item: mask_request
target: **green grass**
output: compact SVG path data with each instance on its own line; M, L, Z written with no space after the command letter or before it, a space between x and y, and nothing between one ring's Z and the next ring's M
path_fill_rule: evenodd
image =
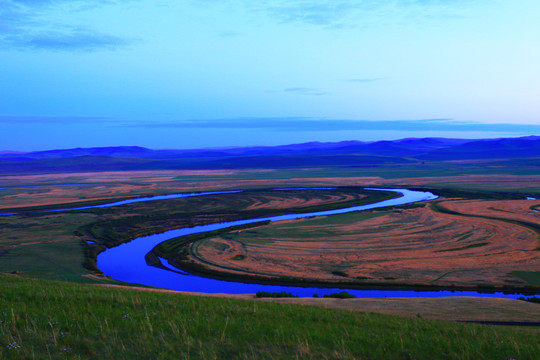
M380 197L389 195L378 192L368 192L370 198L361 198L366 192L359 188L345 188L341 190L305 190L293 192L289 191L258 190L235 194L219 194L206 196L164 200L156 202L144 202L111 208L91 209L81 211L19 215L0 217L0 272L17 272L36 277L58 280L91 281L81 275L99 272L95 264L97 254L105 249L137 237L176 228L189 227L202 224L282 214L292 211L313 211L314 207L287 209L270 208L252 211L248 208L256 202L267 202L269 197L273 197L286 199L293 195L305 200L317 198L324 200L336 194L349 194L356 198L352 201L346 201L339 204L327 204L321 208L352 206L365 201L378 201ZM86 239L96 243L92 245L86 245ZM64 207L68 205L58 205L55 207ZM22 188L23 193L30 191ZM34 191L45 191L40 188Z
M87 214L68 213L64 214L0 217L0 272L10 272L14 271L35 277L59 280L88 281L80 276L88 272L83 268L84 256L81 239L73 234L80 226L93 222L95 218Z
M503 327L453 323L417 318L402 318L394 316L296 305L214 298L107 288L78 284L0 276L0 358L5 359L226 359L484 359L540 359L539 330L532 328Z
M274 292L258 291L255 296L258 298L296 298L299 296L292 294L293 293L283 291L279 292Z
M540 304L540 298L539 298L535 296L534 297L526 298L522 297L518 298L520 300L533 303Z
M364 167L331 166L306 169L279 169L263 172L243 170L227 175L216 176L196 175L188 175L178 176L175 180L193 181L222 180L246 180L263 178L276 180L301 178L305 179L321 177L336 177L340 178L353 177L379 177L385 179L395 179L424 177L443 176L482 175L540 175L540 168L530 164L530 160L520 162L510 161L497 163L493 162L463 163L439 161L422 164L415 163L411 164L381 164L374 166ZM467 184L463 184L462 188L467 188Z
M341 292L334 293L323 295L323 298L331 298L346 299L355 298L357 297L345 291L341 291Z
M331 229L335 226L341 226L366 220L388 214L390 211L373 210L373 211L358 212L339 214L328 216L309 218L289 223L272 223L271 226L261 227L256 229L243 231L239 234L226 234L219 236L224 239L233 239L243 243L256 244L266 244L274 242L274 239L292 238L298 242L306 241L310 242L314 239L326 240L335 236L335 230ZM370 229L365 229L365 231L377 231Z
M515 271L510 274L516 276L524 280L529 284L534 285L540 285L540 271Z

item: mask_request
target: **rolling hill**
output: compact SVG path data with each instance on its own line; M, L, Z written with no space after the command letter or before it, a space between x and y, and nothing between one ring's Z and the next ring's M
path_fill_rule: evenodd
M64 149L22 153L18 152L0 152L0 174L17 174L83 171L138 170L173 169L239 169L262 168L325 167L370 167L395 164L420 164L428 162L461 161L469 161L494 162L503 160L530 161L534 165L540 158L540 137L535 136L530 137L477 140L434 138L411 138L399 140L371 142L349 141L330 143L311 142L307 143L269 147L252 147L176 150L156 150L135 146Z

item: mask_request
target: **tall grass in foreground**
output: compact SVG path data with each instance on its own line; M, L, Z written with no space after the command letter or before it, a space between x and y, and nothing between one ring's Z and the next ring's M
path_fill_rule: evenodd
M99 287L88 285L16 278L0 275L0 358L5 359L195 359L354 359L360 358L377 359L540 359L540 331L535 329L511 328L452 323L415 318L409 319L392 316L304 306L147 292Z

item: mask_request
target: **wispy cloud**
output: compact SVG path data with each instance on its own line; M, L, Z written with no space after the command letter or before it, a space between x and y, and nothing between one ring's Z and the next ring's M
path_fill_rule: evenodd
M24 13L21 9L9 0L0 0L0 36L14 31L19 28L21 24L27 21L27 18Z
M130 127L165 128L235 129L259 129L264 130L297 132L336 131L360 131L379 130L402 131L447 131L464 132L483 131L507 133L519 133L536 134L540 133L540 125L516 124L491 124L457 121L445 118L435 119L414 119L377 121L367 120L320 119L297 117L287 118L247 118L181 121L173 122L143 122L136 124L124 124Z
M102 6L112 1L88 0L84 1L70 0L0 0L0 47L20 50L27 49L36 49L66 51L85 51L110 50L125 46L133 41L82 26L65 23L58 21L45 21L42 17L48 10L62 3L69 4L74 11L98 6ZM68 13L65 18L69 18Z
M106 49L114 49L131 43L124 39L111 35L98 33L84 29L78 29L72 28L62 32L57 31L34 34L27 34L16 36L11 36L6 38L7 42L16 48L27 48L42 49L64 51L92 51Z
M284 92L290 93L294 93L303 95L314 96L319 96L327 94L327 92L319 89L314 88L300 87L290 87L292 88L288 88L284 89Z
M12 3L20 4L25 5L45 5L56 2L62 2L61 0L11 0ZM71 0L65 0L64 1L64 2L69 1ZM70 1L74 2L73 1L73 0Z
M15 124L19 125L24 124L71 124L84 123L107 122L112 122L115 120L107 117L87 116L36 116L14 115L0 115L0 124Z
M369 83L379 81L384 79L382 78L352 78L345 81L356 83Z
M333 28L337 28L363 26L369 23L386 23L396 19L400 21L409 20L417 21L421 19L432 18L450 18L457 17L463 6L476 0L397 0L391 1L369 0L273 0L260 0L254 5L248 5L254 9L265 12L282 23L302 23Z
M26 125L30 126L38 124L42 125L59 126L89 124L103 126L110 128L174 129L221 130L251 130L287 132L329 132L352 131L378 131L409 132L449 132L456 133L478 132L501 133L501 137L510 134L523 135L540 134L540 124L515 124L505 123L493 124L459 121L448 118L420 119L385 120L376 121L372 120L330 119L305 117L283 117L204 119L182 120L175 121L171 120L133 121L117 118L93 116L32 116L0 115L0 124Z
M260 12L263 12L280 23L300 23L334 29L380 25L396 23L401 24L407 22L412 22L416 23L430 19L450 19L461 18L467 5L479 0L395 0L391 1L369 0L261 0L254 2L247 0L240 0L240 2L246 3L248 7Z
M192 0L202 6L227 3L230 8L241 7L259 13L265 14L274 21L281 24L304 24L333 29L370 26L375 24L379 25L393 23L416 22L431 18L442 19L459 18L463 13L464 7L470 3L478 2L478 0L394 0L390 1L372 0L260 0L256 1L248 0Z
M347 19L355 12L360 9L366 7L365 2L336 0L328 1L300 1L266 1L261 4L270 15L276 18L281 22L300 22L318 25L337 27L345 25Z

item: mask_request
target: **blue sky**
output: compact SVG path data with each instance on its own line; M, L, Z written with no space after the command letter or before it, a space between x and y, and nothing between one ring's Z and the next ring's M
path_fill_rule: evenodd
M540 135L540 45L540 2L533 0L394 0L390 1L354 0L311 1L307 0L123 0L0 0L0 150L30 150L98 146L136 145L154 148L186 148L284 144L311 141L372 140L432 136L471 138Z

